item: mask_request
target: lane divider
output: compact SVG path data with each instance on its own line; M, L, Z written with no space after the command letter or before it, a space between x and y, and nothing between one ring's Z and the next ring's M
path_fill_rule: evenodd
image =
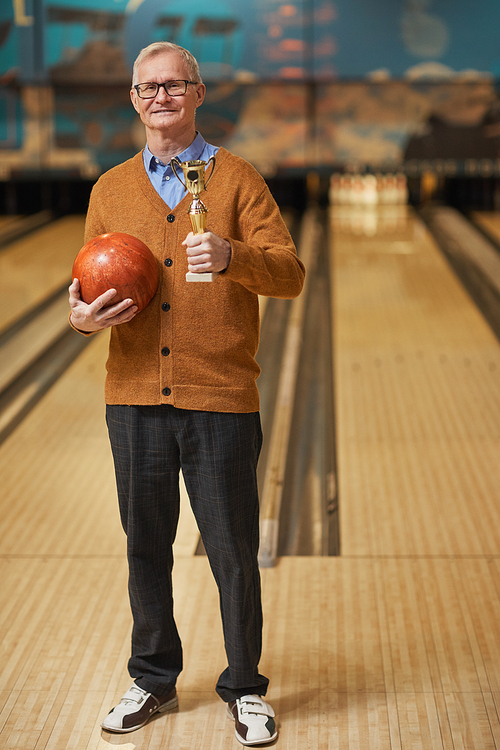
M280 513L286 464L302 343L303 327L309 287L309 282L317 256L317 248L322 232L317 207L313 206L308 208L302 220L298 250L299 256L306 268L305 284L301 294L292 301L287 327L273 422L271 433L260 507L260 533L259 564L262 568L271 567L275 564L277 556Z

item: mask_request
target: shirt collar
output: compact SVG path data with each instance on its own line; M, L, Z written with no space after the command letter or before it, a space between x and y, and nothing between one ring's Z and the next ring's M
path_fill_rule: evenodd
M182 162L196 160L200 158L206 145L206 141L198 131L194 140L187 149L177 155L177 158ZM158 167L164 168L168 166L154 156L149 149L147 143L144 150L144 162L147 164L150 171L155 172Z

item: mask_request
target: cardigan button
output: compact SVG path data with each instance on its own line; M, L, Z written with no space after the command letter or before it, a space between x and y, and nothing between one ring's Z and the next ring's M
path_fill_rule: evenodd
M173 260L169 258L167 258L164 262L165 266L170 267L173 265Z
M175 220L175 215L173 214L169 214L167 217L167 221L170 223L174 222Z
M162 305L162 310L165 311L169 311L170 309L170 304L165 302Z
M162 390L163 395L168 396L172 395L171 394L171 389L167 387Z
M161 352L163 356L168 356L170 353L170 349L167 347L163 347L165 348L162 348Z

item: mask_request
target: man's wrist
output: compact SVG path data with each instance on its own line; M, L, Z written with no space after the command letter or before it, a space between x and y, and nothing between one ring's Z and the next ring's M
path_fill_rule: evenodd
M228 252L228 256L227 263L224 269L223 269L218 273L225 273L229 267L231 261L232 255L232 249L231 244L227 239L226 242L228 246L227 250Z
M69 318L69 323L72 329L79 333L80 333L87 336L92 334L96 332L95 330L87 331L77 327L74 322L72 318L72 314L70 311Z

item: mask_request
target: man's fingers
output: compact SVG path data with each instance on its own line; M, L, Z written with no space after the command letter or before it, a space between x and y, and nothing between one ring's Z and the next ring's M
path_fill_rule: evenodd
M116 289L109 289L101 295L94 300L90 305L93 311L97 312L110 303L113 298L116 294Z
M115 316L113 320L113 325L121 323L128 322L134 318L138 310L137 306L132 306L134 307L129 308Z
M126 299L116 304L102 309L100 313L97 313L98 317L102 319L102 318L111 319L127 311L137 311L138 308L131 299Z
M80 286L78 279L74 279L69 288L70 298L70 304L72 311L71 319L74 326L80 330L87 332L101 330L120 323L129 322L138 313L138 307L130 297L113 305L112 301L117 293L115 289L109 289L89 304L85 303L81 298L79 290Z
M202 238L206 235L201 234L197 234L192 236L196 237L196 241L188 243L185 241L182 243L186 249L187 256L196 255L201 251L206 250L211 246L208 244L208 240Z
M204 250L197 253L188 254L188 263L195 264L210 262L212 257L210 253Z
M109 289L88 305L89 311L92 313L96 313L111 302L111 301L116 294L116 289ZM75 278L69 288L70 303L74 305L79 303L86 304L81 298L79 280ZM129 304L131 304L133 300L128 300Z
M195 235L193 232L189 232L182 244L187 248L195 246L201 244L202 240L203 234L199 234Z
M79 281L76 277L72 282L68 289L69 293L70 303L75 303L81 299L80 294L80 286Z

